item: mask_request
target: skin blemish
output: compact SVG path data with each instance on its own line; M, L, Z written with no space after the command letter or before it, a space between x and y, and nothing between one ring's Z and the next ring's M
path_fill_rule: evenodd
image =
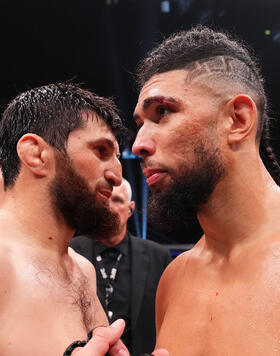
M171 110L175 110L175 106L172 104L167 100L163 97L158 97L155 101L161 104L162 105L163 105Z
M176 110L179 104L180 103L173 98L171 97L157 96L153 96L155 97L151 97L144 100L143 106L143 110L147 110L149 107L155 103L157 103L165 106L171 110Z
M48 238L49 240L53 240L53 237L49 236Z
M216 296L220 295L219 294L219 292L216 292Z
M210 321L214 320L213 319L213 317L211 315Z

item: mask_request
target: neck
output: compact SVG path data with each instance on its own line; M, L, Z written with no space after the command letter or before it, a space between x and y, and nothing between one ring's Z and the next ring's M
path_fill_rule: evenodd
M69 228L60 214L54 211L47 193L35 191L31 185L28 189L28 195L25 189L18 184L16 186L6 191L3 195L0 205L0 229L1 233L0 238L1 242L5 241L9 237L8 242L36 248L38 250L44 251L60 255L67 253L69 243L74 233L73 229Z
M235 246L239 246L256 240L260 240L274 235L279 229L280 199L280 189L273 180L266 170L260 158L256 158L250 165L246 165L246 161L242 166L232 166L230 173L225 176L222 181L218 183L207 204L204 205L198 215L199 221L205 233L205 241L208 247L215 250L228 251L232 250Z

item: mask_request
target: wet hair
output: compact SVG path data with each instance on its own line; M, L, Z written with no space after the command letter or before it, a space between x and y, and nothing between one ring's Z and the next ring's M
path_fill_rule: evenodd
M217 32L205 26L198 25L188 31L184 31L173 34L152 50L140 63L137 69L137 81L140 89L154 75L174 70L182 69L186 69L186 82L191 83L198 83L205 80L210 83L214 90L218 83L223 83L223 87L229 91L243 92L251 96L255 102L258 112L258 126L256 138L256 142L265 142L263 153L265 157L266 165L276 182L280 182L280 168L269 142L268 131L267 98L265 92L264 83L257 60L250 49L245 46L242 42L234 39L229 35L221 32Z
M116 107L112 99L100 97L87 90L81 88L77 85L70 83L59 83L39 87L20 94L13 100L9 104L3 114L0 121L0 164L4 180L5 189L14 184L20 170L20 160L17 153L17 143L22 136L27 133L33 133L39 135L50 145L60 151L66 151L67 142L70 132L85 125L85 121L82 116L82 113L90 114L94 113L107 124L114 135L120 134L124 128L118 115Z

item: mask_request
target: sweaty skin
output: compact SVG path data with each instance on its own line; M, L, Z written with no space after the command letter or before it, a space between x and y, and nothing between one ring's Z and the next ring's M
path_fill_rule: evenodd
M79 255L72 250L58 263L57 256L49 256L45 253L38 254L32 246L26 246L25 242L9 244L1 242L1 270L5 270L5 274L1 274L1 291L0 295L1 309L1 355L13 356L20 355L62 355L66 347L77 339L86 340L88 330L96 326L108 324L105 314L96 295L96 285L94 269ZM48 268L43 264L48 259Z
M280 293L280 285L277 281L280 277L280 248L279 235L267 237L265 243L262 242L252 248L248 247L242 251L237 250L230 256L216 255L210 252L206 245L205 236L192 250L181 255L168 267L161 281L157 297L157 347L166 347L173 356L198 355L212 356L259 355L275 355L280 353L280 333L279 329L280 317L277 311Z
M224 99L222 103L211 99L211 92L197 86L187 85L185 81L186 71L181 69L155 75L146 82L141 91L135 111L135 118L139 129L133 148L135 154L143 157L144 172L152 191L164 191L173 181L172 173L185 161L187 171L191 170L195 154L192 146L199 141L211 142L213 136L224 163L226 172L211 194L208 200L200 209L197 216L205 234L193 249L177 257L166 269L161 279L157 294L156 307L157 347L167 348L172 356L247 356L279 355L280 351L280 315L279 311L280 289L280 190L267 171L260 159L255 137L257 124L256 106L251 98L245 95L238 95ZM172 110L164 104L164 102L172 103Z
M56 173L54 151L48 144L39 137L31 134L18 144L23 162L19 175L14 186L3 192L0 202L0 318L1 325L0 338L1 356L62 356L66 348L75 340L87 340L87 335L90 330L100 325L109 325L96 293L96 280L95 271L91 263L67 247L74 233L58 210L54 208L50 195L49 185ZM116 156L118 147L114 136L104 123L93 118L88 120L84 126L71 132L68 139L68 152L74 166L85 179L93 191L103 191L121 183L121 166ZM96 199L108 199L102 194L98 194Z

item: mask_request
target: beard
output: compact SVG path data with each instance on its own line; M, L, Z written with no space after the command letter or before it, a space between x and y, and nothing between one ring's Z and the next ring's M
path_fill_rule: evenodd
M208 147L203 143L199 143L194 149L195 158L191 169L185 161L177 167L176 171L168 169L173 181L165 191L151 191L148 201L148 212L149 222L160 230L170 232L175 229L188 226L195 218L200 209L208 200L220 179L224 176L225 172L224 164L218 147Z
M119 216L109 208L109 202L100 199L95 192L92 192L85 179L75 171L67 154L59 153L56 158L56 175L50 184L50 192L53 205L61 214L69 227L94 240L97 240L109 238L116 230L119 224Z

